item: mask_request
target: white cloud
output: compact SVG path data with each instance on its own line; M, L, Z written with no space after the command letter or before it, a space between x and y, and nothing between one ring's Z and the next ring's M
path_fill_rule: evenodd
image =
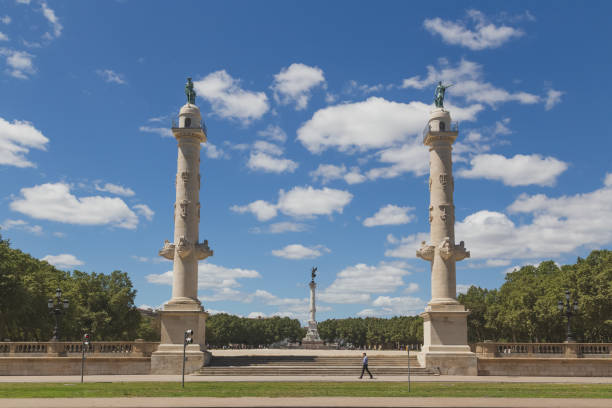
M400 297L379 296L372 303L373 308L364 309L356 314L361 317L374 316L386 316L384 317L397 316L416 315L423 311L426 304L426 302L419 298L408 296Z
M46 146L49 141L44 135L29 122L15 120L11 123L0 117L0 165L7 165L19 167L34 167L35 165L25 157L30 148L42 150L46 150Z
M491 180L498 180L509 186L524 186L528 185L553 186L556 182L557 177L567 169L568 165L564 162L552 157L543 157L537 154L527 155L522 155L518 154L511 158L507 158L501 155L495 154L481 154L474 156L471 160L472 169L460 169L457 173L458 177L473 178L483 178Z
M241 206L233 205L230 210L241 213L250 212L254 214L259 221L266 221L275 217L279 211L291 217L311 218L320 215L331 215L335 212L342 214L344 208L351 201L353 196L350 192L341 190L327 188L319 189L315 189L311 186L301 187L297 186L287 192L281 189L279 192L279 198L277 204L272 204L262 200L258 200L247 205Z
M217 265L207 262L201 262L198 266L198 289L207 290L212 290L213 294L208 296L212 297L217 296L218 300L225 295L231 297L235 300L238 293L235 288L242 286L237 280L259 278L262 276L255 270L236 268L229 268ZM150 274L146 276L147 282L157 284L172 285L173 270L160 274Z
M472 214L456 224L456 235L458 240L465 240L472 259L496 259L495 263L501 266L501 260L524 259L528 260L554 258L564 254L573 254L578 248L600 248L612 243L612 177L608 174L603 187L592 192L554 198L541 194L531 196L524 194L508 207L509 214L519 214L521 219L531 215L531 220L518 225L505 214L500 212L482 210ZM415 251L420 241L428 239L428 234L421 233L404 238L397 248L387 251L384 255L405 258L415 258Z
M223 118L231 118L240 120L245 124L249 123L253 120L261 118L269 109L268 98L264 92L253 92L244 90L240 86L240 80L234 79L224 70L221 70L212 73L200 80L194 82L194 87L199 95L211 103L214 113Z
M111 183L107 183L103 186L95 185L95 189L98 191L108 192L114 194L129 197L135 196L135 192L132 189Z
M463 97L468 103L485 103L493 107L500 103L515 101L524 104L532 104L540 102L541 98L537 95L521 91L515 92L510 92L484 81L482 65L463 59L459 63L456 67L451 67L447 59L439 59L440 70L431 65L427 66L428 75L422 80L419 75L404 80L402 88L411 88L422 89L435 84L439 81L454 83L453 87L449 91L449 97ZM454 119L459 120L456 116L454 109L449 109L453 114Z
M239 206L235 205L230 208L232 211L240 213L250 212L254 214L259 221L266 221L276 217L277 213L277 207L263 200L258 200L244 206Z
M380 208L372 217L366 218L363 222L363 226L370 227L386 225L397 225L409 223L416 218L414 214L407 214L410 212L414 211L415 207L402 207L390 204Z
M357 92L364 94L376 93L386 89L387 90L392 89L395 85L388 85L386 86L382 84L370 85L365 84L361 84L354 80L350 80L346 88L345 92L349 94L353 94Z
M247 316L247 318L253 319L258 318L265 318L266 316L266 314L262 312L250 312Z
M0 41L9 41L9 37L5 34L1 32L0 33Z
M59 19L55 14L54 10L49 7L45 1L41 1L41 10L44 16L49 22L51 24L53 33L46 33L47 37L51 38L55 37L56 38L60 36L63 28L62 24L59 23Z
M6 219L1 225L0 223L0 228L6 230L14 229L23 230L36 235L41 235L43 231L42 227L39 225L31 225L27 222L23 220Z
M279 103L284 104L295 103L297 110L302 110L306 108L311 95L311 90L315 87L325 83L323 72L320 68L308 66L300 63L293 63L287 68L283 68L279 73L274 76L274 81L271 87L273 89L275 100Z
M298 165L294 160L275 157L263 152L257 151L253 151L250 155L247 165L251 170L258 170L266 172L279 173L287 172L292 173L297 169Z
M419 102L402 103L390 101L379 97L371 97L361 102L341 104L324 108L315 112L311 119L304 123L297 131L298 139L311 153L319 153L330 148L335 148L342 152L364 151L383 148L406 142L421 135L425 123L431 109L430 105ZM481 105L473 105L466 108L452 107L454 120L474 120L478 112L483 109Z
M96 70L96 74L102 78L108 83L125 84L127 83L122 75L112 70L108 69L103 69L105 70Z
M20 190L21 197L14 198L10 205L11 209L37 219L42 219L71 224L86 225L107 225L116 226L121 228L134 229L138 223L138 218L122 199L98 196L83 197L79 198L70 193L71 187L65 183L48 183Z
M319 245L311 247L306 247L300 244L292 244L284 247L284 248L277 250L273 250L272 253L274 256L282 258L295 260L306 259L312 259L320 257L323 253L327 253L331 252L329 249L323 246Z
M133 206L133 209L140 215L144 217L149 221L151 221L152 220L155 213L150 207L145 204L137 204Z
M19 79L28 79L29 75L33 75L36 71L33 62L34 55L24 51L17 51L4 48L0 48L0 55L6 56L6 63L8 67L7 73L12 76Z
M522 30L504 25L497 26L487 20L482 12L475 10L468 10L467 14L474 26L473 28L468 28L467 23L462 21L455 22L443 20L439 17L431 19L426 19L423 24L430 33L440 35L443 41L448 44L466 47L472 50L481 50L489 48L496 48L511 40L511 39L520 37L524 34Z
M403 276L411 274L407 269L407 265L403 263L387 263L383 262L376 266L370 266L362 263L347 267L337 274L336 278L332 284L321 292L320 297L322 301L330 303L363 303L369 301L371 294L380 293L389 293L394 291L399 287L404 285Z
M139 129L141 132L154 133L155 133L163 137L173 137L173 135L171 129L167 128L158 127L140 126Z
M349 204L353 197L351 193L346 191L328 188L316 189L310 186L302 187L297 186L287 192L280 190L278 203L277 205L280 211L287 215L294 217L311 217L319 215L331 215L335 212L342 214L344 206Z
M556 105L561 102L562 96L565 92L560 91L552 89L548 89L545 101L545 110L550 110Z
M4 24L10 24L12 20L10 16L6 15L2 17L1 16L0 21Z
M357 184L366 181L366 177L360 173L359 167L352 167L349 172L344 164L340 166L329 164L319 164L316 170L310 172L309 174L314 181L320 179L322 184L326 184L333 180L342 179L349 184Z
M367 178L371 180L375 180L381 178L393 178L405 173L410 172L417 176L425 175L429 169L429 156L428 147L423 145L420 138L415 138L410 142L397 147L393 147L379 151L376 154L380 162L391 165L383 167L376 167L369 170L366 174Z
M272 125L267 125L266 129L258 131L257 134L260 136L276 142L285 143L287 136L283 129L278 126Z
M226 152L217 146L207 141L206 143L202 143L201 145L207 158L212 159L226 159L230 157L225 153Z
M58 268L63 269L70 269L84 264L84 262L78 259L74 255L68 254L60 254L56 255L47 255L41 259L44 261L46 261L50 264Z

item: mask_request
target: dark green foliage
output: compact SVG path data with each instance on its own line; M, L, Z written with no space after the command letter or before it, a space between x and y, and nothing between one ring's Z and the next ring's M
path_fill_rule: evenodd
M342 345L352 345L356 347L373 346L382 346L386 348L396 348L402 345L423 343L423 334L422 319L417 316L400 316L388 319L368 317L369 318L362 318L330 319L319 323L318 327L321 338L327 342L336 342Z
M258 318L246 318L222 313L209 316L207 320L206 329L206 342L213 347L220 347L227 346L231 344L242 344L252 346L268 345L286 340L293 342L299 341L304 337L306 332L301 326L298 320L286 317Z
M537 267L529 265L506 275L506 280L499 290L488 290L473 286L464 294L459 295L458 300L472 312L468 318L468 334L470 343L486 340L526 342L563 342L566 337L566 319L557 308L558 301L565 299L564 291L569 290L572 300L578 298L580 311L572 320L572 327L579 342L612 342L612 250L593 251L586 259L579 258L576 264L559 267L552 261L542 262Z
M9 246L9 242L0 238L0 339L36 341L48 341L52 336L54 320L47 307L47 299L55 297L55 290L59 287L63 293L62 297L70 300L70 306L61 318L60 331L62 340L79 340L86 330L94 341L113 340L132 340L136 338L141 324L141 317L134 305L135 291L126 272L115 271L108 275L75 271L71 273L59 270L48 264Z

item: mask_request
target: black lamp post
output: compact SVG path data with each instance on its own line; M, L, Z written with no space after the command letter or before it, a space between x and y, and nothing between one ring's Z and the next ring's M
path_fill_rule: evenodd
M69 302L68 299L61 299L62 293L61 289L57 287L56 292L56 299L48 298L48 306L50 313L53 313L55 318L55 325L53 333L53 337L51 341L60 341L59 316L62 315L69 306Z
M566 315L567 319L567 334L566 343L575 342L574 334L571 329L571 317L575 315L579 311L578 302L575 298L572 305L570 302L570 294L569 290L565 290L565 304L562 300L558 302L558 308L561 313Z

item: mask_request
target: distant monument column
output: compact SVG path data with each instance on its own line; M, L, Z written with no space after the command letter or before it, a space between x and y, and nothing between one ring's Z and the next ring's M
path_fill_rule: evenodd
M316 267L313 267L311 271L311 282L309 283L310 291L310 314L308 324L308 330L306 335L302 342L303 347L308 348L317 348L322 347L324 343L319 336L315 314L316 314L315 294L316 286L315 280L317 269Z
M178 147L177 172L175 179L176 197L174 208L174 242L165 241L163 248L159 251L159 255L173 261L173 274L172 297L163 307L161 314L161 344L152 357L151 366L152 373L180 373L182 368L182 356L185 329L193 329L193 344L187 346L188 360L186 372L193 372L203 365L205 354L205 323L207 315L197 297L198 281L198 261L213 255L206 240L201 244L199 240L200 203L199 199L200 183L200 144L207 141L206 131L199 109L195 104L195 94L192 81L189 77L185 89L187 103L180 109L178 123L173 123L172 132L177 141Z
M430 176L429 180L430 198L429 214L430 230L430 243L424 242L415 255L431 263L431 285L432 297L422 315L424 322L424 344L419 358L426 367L439 367L442 374L461 375L477 375L477 361L475 355L470 350L467 339L467 316L469 312L456 300L456 262L469 257L470 253L465 248L463 241L456 245L454 232L455 210L453 197L454 189L454 181L452 173L452 146L458 135L458 127L452 124L450 113L444 109L443 103L445 91L449 86L443 86L440 81L435 93L435 108L431 111L429 121L424 133L423 143L429 147L430 155Z

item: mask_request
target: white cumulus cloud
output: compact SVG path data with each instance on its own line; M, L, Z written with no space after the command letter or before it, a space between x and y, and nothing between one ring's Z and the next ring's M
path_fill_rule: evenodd
M70 269L84 264L84 262L78 259L72 254L59 254L57 255L47 255L41 259L44 261L47 261L48 263L57 267L61 269Z
M56 38L60 36L63 28L62 24L60 24L59 19L56 15L53 9L52 9L47 5L46 1L41 1L41 11L50 24L52 28L52 33L47 33L44 35L48 38L52 38L54 37Z
M312 259L320 257L324 253L328 253L331 251L325 247L320 245L312 247L307 247L300 244L292 244L284 247L284 248L272 251L272 254L277 257L288 259L296 260L303 259Z
M159 135L163 137L174 137L170 128L158 127L140 126L139 129L141 132L154 133Z
M112 70L108 69L98 69L100 70L96 70L96 74L105 80L106 82L120 84L125 84L127 83L123 76L123 75L120 74Z
M524 35L523 31L517 28L504 25L496 25L488 21L482 12L475 10L468 10L467 15L474 27L468 27L468 23L464 21L459 21L455 22L444 20L438 17L430 19L426 19L423 24L430 33L439 35L445 43L453 45L459 45L474 50L481 50L485 49L496 48L513 39Z
M404 285L403 277L409 275L408 266L403 263L387 263L383 262L378 265L369 265L361 263L346 268L339 272L332 284L323 290L320 295L322 301L330 303L364 303L370 300L370 295L380 293L389 293L394 291L399 287Z
M363 222L363 226L370 227L388 225L399 225L408 223L415 219L415 215L410 213L414 211L414 207L402 207L390 204L380 208L372 217L366 218Z
M385 317L398 316L417 315L425 309L426 302L419 298L408 296L401 297L379 296L372 303L373 308L368 308L360 311L356 314L361 317Z
M193 83L198 95L210 102L214 113L223 118L232 118L242 121L242 123L247 124L254 120L261 118L269 109L268 98L264 92L254 92L245 90L240 87L240 80L233 79L225 70L221 70L212 73L200 80Z
M545 101L545 110L550 110L556 105L561 102L562 96L565 92L557 90L552 89L548 89Z
M103 187L97 184L95 185L95 189L99 191L107 192L118 195L129 197L135 196L135 192L131 188L125 187L115 184L110 183L106 183Z
M518 154L510 158L496 154L480 154L473 157L470 163L472 167L469 169L461 169L456 172L459 177L472 178L483 178L491 180L498 180L509 186L524 186L529 185L552 186L556 183L557 177L567 169L567 164L553 157L543 157L537 154L527 155Z
M22 196L14 198L10 205L10 209L37 219L42 219L64 223L82 225L108 225L130 229L136 228L138 224L138 218L122 199L115 197L90 196L86 197L77 197L70 192L71 186L60 181L59 183L47 183L19 190Z
M26 156L30 149L46 150L46 146L49 141L44 135L29 122L16 120L10 122L0 117L0 165L7 165L19 167L33 167L36 165L28 160Z
M302 110L306 108L311 95L311 90L315 87L325 83L323 71L317 67L313 67L300 63L293 63L287 68L283 68L279 73L274 76L274 81L271 87L273 89L275 98L278 103L284 104L295 103L297 110Z

